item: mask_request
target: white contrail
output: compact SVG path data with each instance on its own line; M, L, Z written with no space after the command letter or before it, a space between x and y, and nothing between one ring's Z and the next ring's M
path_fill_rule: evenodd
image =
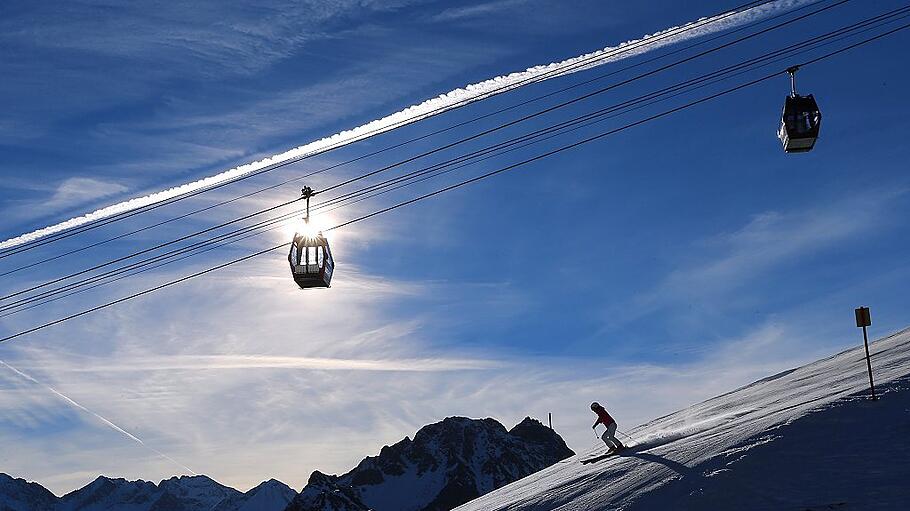
M809 3L816 0L780 0L739 12L708 17L613 46L558 62L532 67L524 71L497 77L459 88L368 123L257 161L242 165L203 179L105 207L89 213L17 236L0 242L0 249L12 247L97 220L157 203L188 193L230 181L264 168L317 154L439 114L450 109L531 83L569 74L624 59L683 41L722 31Z
M89 409L72 399L58 391L49 385L41 382L29 375L19 370L0 359L0 364L12 371L23 378L35 384L43 387L64 401L80 410L93 416L109 427L156 454L172 462L193 475L197 475L194 471L160 451L146 444L140 439L99 414Z
M134 360L124 360L115 364L93 363L91 367L71 366L57 368L51 367L54 371L130 372L172 370L238 370L261 369L293 369L335 371L413 372L477 371L504 368L506 364L496 360L435 358L411 359L351 359L291 356L237 355L182 355L180 356L146 357ZM49 368L46 364L41 367Z

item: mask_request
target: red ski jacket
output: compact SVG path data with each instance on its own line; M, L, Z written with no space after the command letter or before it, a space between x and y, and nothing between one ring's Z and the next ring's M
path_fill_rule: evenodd
M594 411L598 416L597 422L595 422L594 427L598 424L602 424L608 426L615 422L615 421L606 410L606 409L602 407Z

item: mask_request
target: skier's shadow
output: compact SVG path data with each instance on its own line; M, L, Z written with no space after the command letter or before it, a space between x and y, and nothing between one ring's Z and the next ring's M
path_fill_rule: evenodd
M691 475L695 472L690 468L680 463L654 454L642 452L636 452L629 450L631 451L617 453L619 457L628 457L637 458L642 460L660 464L679 474L682 477L686 477Z

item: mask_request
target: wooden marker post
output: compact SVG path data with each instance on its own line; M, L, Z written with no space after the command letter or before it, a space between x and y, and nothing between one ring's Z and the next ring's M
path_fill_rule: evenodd
M871 325L871 317L869 307L860 307L855 309L856 322L856 326L862 328L863 332L866 357L871 393L871 399L876 401L870 355L868 344L867 327Z

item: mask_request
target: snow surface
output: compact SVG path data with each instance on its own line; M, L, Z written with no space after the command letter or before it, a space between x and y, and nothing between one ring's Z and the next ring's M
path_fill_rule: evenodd
M863 346L764 379L747 386L652 421L628 432L635 440L625 452L586 465L579 462L603 454L606 448L596 447L465 504L458 511L529 510L557 510L561 511L671 509L803 510L910 509L910 340L908 329L871 344L878 401L870 401Z

